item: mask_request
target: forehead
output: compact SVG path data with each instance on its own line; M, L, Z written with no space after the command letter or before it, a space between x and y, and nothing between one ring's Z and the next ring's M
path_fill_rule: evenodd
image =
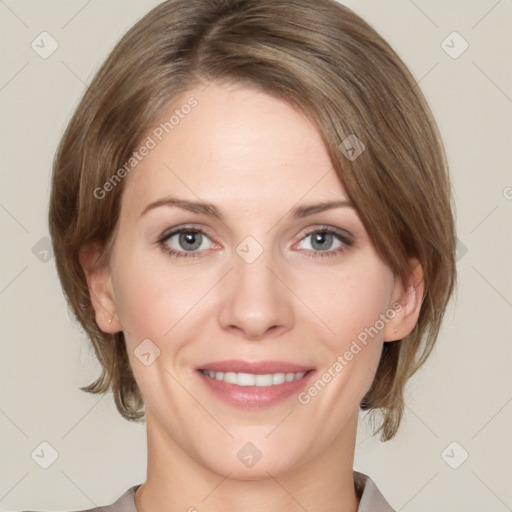
M154 200L165 195L175 194L195 199L199 197L215 203L226 204L235 200L265 207L274 203L295 202L307 194L312 199L338 199L345 196L340 180L335 173L320 132L314 123L286 102L255 89L239 85L214 83L204 88L191 89L174 100L148 135L155 145L136 167L127 180L123 202L142 203Z

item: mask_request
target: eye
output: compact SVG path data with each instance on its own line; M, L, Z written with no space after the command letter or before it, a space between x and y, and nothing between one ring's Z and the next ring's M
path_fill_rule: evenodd
M199 252L212 248L213 243L203 230L196 228L181 228L175 230L170 233L164 235L158 242L161 246L163 250L175 257L197 257Z
M314 256L331 256L346 251L353 243L353 237L347 233L331 228L326 227L324 228L318 228L309 232L303 237L297 248L318 253Z

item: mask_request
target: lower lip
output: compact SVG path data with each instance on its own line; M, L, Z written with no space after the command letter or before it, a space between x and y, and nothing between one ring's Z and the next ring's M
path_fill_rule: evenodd
M315 372L314 370L310 370L301 379L270 386L241 386L210 378L198 370L199 376L211 392L229 404L238 408L255 409L259 409L272 406L288 398L293 395L296 395L305 388Z

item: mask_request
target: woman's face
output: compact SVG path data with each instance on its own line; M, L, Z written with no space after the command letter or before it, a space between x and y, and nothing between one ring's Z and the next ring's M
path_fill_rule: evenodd
M181 97L161 119L167 122L177 108L181 114L162 141L150 133L156 144L126 179L118 231L103 292L97 292L106 310L115 311L117 330L122 326L134 375L145 398L148 428L163 435L171 451L185 453L205 468L233 478L252 479L280 473L354 443L359 403L372 383L384 340L392 339L400 314L392 307L402 291L389 268L379 258L333 167L317 128L286 103L247 87L212 84L203 91L193 90ZM192 95L198 105L179 110Z

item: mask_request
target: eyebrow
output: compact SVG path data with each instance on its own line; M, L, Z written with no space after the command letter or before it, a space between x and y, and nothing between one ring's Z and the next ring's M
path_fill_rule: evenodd
M301 218L318 213L328 210L338 208L346 207L353 208L353 204L347 200L341 201L334 201L328 202L309 205L304 205L296 207L291 210L291 216L294 217Z
M155 201L146 206L141 215L141 217L151 210L164 206L172 207L176 207L199 214L203 214L217 218L221 221L224 216L217 207L210 203L203 201L194 201L186 200L174 197L166 197Z
M174 197L166 197L155 201L146 206L141 215L141 217L151 210L164 206L171 207L176 207L198 214L204 214L218 219L224 221L224 216L220 209L211 203L204 201L192 201ZM354 208L353 204L347 200L334 201L315 204L295 206L287 216L295 218L303 218L318 213L332 209L345 207Z

